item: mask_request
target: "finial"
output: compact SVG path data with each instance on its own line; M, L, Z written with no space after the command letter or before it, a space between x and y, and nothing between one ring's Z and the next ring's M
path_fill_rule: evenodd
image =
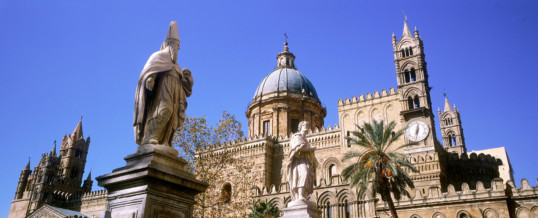
M402 12L404 16L404 22L408 21L407 20L407 17L404 9Z
M83 115L80 116L80 121L82 121L83 117Z
M54 140L54 147L56 147L56 140Z
M287 34L288 33L284 33L285 38L285 42L287 42L288 37Z

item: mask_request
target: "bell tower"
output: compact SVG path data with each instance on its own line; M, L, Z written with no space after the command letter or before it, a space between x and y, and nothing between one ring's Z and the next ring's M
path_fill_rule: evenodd
M80 191L83 177L84 170L90 142L90 136L86 140L83 138L82 123L82 117L72 134L68 136L64 136L62 140L62 144L60 150L60 172L61 182L59 185L58 189L65 192L71 193L75 193Z
M460 156L462 153L466 153L466 149L462 126L459 112L455 104L453 110L448 100L445 93L445 100L444 109L441 114L441 109L438 109L439 119L440 123L441 133L445 150L450 153L458 153Z
M444 158L443 148L436 138L434 120L434 115L432 112L430 94L431 87L429 86L428 77L427 64L425 58L423 42L416 27L413 34L409 29L407 21L404 21L403 35L398 41L393 33L392 40L398 89L399 101L401 105L400 117L402 126L406 127L404 139L406 143L414 143L414 145L408 146L403 149L403 153L407 154L411 158L413 165L420 171L417 173L411 173L410 175L414 182L416 187L424 193L431 187L441 187L445 180L443 161L439 160Z
M392 40L398 88L399 98L402 110L400 114L401 115L402 123L406 124L417 123L412 121L419 121L418 129L406 135L408 139L416 142L423 147L430 147L435 145L435 132L433 116L431 108L430 89L428 81L428 76L427 65L425 58L423 43L416 28L413 35L408 26L407 21L405 21L402 37L397 41L396 36L392 34ZM410 128L415 126L409 126Z

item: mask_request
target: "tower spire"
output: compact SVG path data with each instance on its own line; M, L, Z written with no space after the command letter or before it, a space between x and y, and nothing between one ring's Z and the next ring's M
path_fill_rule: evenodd
M51 151L50 152L50 156L56 156L56 140L54 140L54 145Z
M452 109L449 102L447 97L446 94L447 93L444 93L445 101L444 111L442 112L452 111Z
M412 35L408 26L407 21L407 17L405 17L404 24L403 34L402 37L405 36L413 37L412 36Z
M82 123L82 117L83 119L82 114L80 120L75 129L71 135L73 138L74 139L83 138Z
M25 170L30 170L30 158L29 156L28 162L25 168Z

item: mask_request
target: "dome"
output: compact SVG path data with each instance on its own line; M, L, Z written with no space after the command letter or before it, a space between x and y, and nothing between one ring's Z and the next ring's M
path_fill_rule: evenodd
M277 69L264 78L259 85L255 93L254 98L255 99L271 93L278 92L290 92L303 93L314 98L319 101L316 90L310 81L300 72L293 68L277 68Z

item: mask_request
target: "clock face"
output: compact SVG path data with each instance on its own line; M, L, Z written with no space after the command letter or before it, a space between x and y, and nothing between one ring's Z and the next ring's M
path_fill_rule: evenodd
M429 128L427 124L421 121L416 120L418 121L413 121L408 124L405 134L408 139L415 142L424 140L428 135L429 131Z

